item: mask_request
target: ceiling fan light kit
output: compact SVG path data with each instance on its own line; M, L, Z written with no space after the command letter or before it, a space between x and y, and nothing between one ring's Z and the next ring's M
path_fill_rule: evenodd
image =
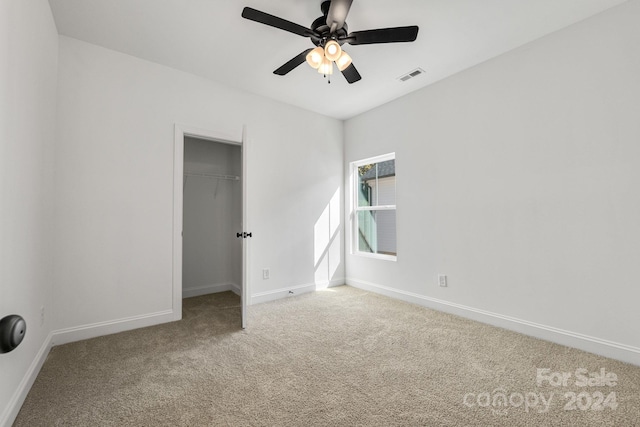
M337 61L340 56L342 52L342 50L339 44L334 40L330 40L326 42L324 52L326 58L331 61Z
M334 61L338 69L342 72L351 64L352 60L350 56L345 52L335 40L329 40L324 47L318 46L310 51L306 56L306 62L313 68L319 70L317 72L326 76L333 74L333 65Z
M361 76L353 64L352 59L341 47L345 42L352 45L408 42L412 42L416 40L419 28L415 26L397 27L360 31L349 33L346 19L353 0L331 0L322 2L321 6L322 16L312 22L310 29L283 19L245 6L242 12L242 17L257 22L293 33L303 37L308 37L316 47L302 52L273 72L278 75L285 75L306 61L312 68L317 69L319 73L328 76L332 75L334 62L347 81L351 84L361 80Z
M338 68L341 72L351 65L352 61L352 58L344 51L342 51L342 53L336 62L336 64Z
M333 74L333 62L328 59L328 58L324 57L320 66L318 69L318 73L322 74L326 76L329 76Z
M324 57L324 49L319 46L309 52L306 57L307 62L311 67L316 69L319 68L323 61Z

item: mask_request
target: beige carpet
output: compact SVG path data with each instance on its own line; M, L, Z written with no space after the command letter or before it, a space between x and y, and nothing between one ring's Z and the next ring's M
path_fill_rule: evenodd
M640 426L640 368L391 299L345 286L251 307L248 330L239 329L239 298L229 292L184 300L184 320L177 322L59 346L52 350L17 419L15 426L437 426ZM579 368L600 374L604 368L605 377L580 388L581 378L574 375ZM571 374L564 385L551 386L548 381L562 378L563 373ZM539 386L536 381L538 369L548 368L541 377L548 378Z

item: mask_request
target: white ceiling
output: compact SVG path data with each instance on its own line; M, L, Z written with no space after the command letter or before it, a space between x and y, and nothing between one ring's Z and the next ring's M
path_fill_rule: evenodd
M304 63L285 76L274 75L272 71L312 45L309 39L241 18L242 7L249 6L307 27L321 14L319 0L49 0L59 33L71 37L191 73L227 85L340 119L349 118L619 4L626 0L354 0L347 21L350 31L410 25L418 25L420 29L416 42L378 45L342 46L352 57L363 79L349 86L340 74L334 74L330 83ZM427 70L425 74L403 83L398 77L419 67Z

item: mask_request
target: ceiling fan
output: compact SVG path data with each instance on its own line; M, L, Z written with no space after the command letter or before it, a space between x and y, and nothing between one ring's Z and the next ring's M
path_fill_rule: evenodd
M331 0L321 2L322 16L313 21L309 29L297 24L249 7L244 7L241 17L257 22L287 31L304 37L308 37L316 47L305 50L274 71L275 74L284 76L305 61L320 73L328 76L332 75L334 62L349 83L354 83L360 80L361 76L353 64L349 55L343 51L341 46L346 43L354 45L406 42L411 42L416 40L419 28L415 26L396 27L359 31L349 33L346 19L353 0Z

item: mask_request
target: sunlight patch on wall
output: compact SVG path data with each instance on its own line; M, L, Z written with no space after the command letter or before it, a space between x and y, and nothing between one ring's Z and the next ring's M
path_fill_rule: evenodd
M315 281L316 289L323 289L329 286L330 282L334 277L342 261L341 244L340 220L341 216L340 211L340 189L338 188L324 209L314 226L314 251Z

